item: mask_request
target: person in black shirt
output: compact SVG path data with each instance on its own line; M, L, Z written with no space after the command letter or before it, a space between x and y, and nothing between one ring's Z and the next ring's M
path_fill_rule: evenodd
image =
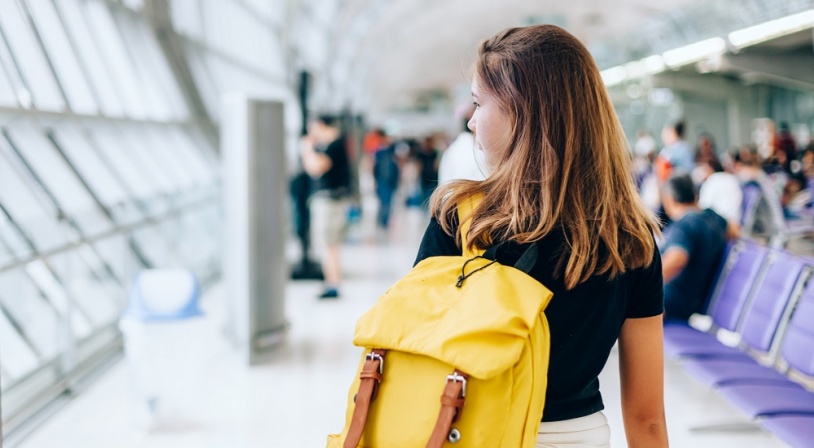
M435 138L429 136L424 139L419 150L415 156L420 165L420 180L419 184L421 189L422 201L422 207L427 207L431 196L438 184L438 154L435 144Z
M551 349L545 408L538 432L538 447L588 446L609 447L609 430L597 378L618 338L624 424L629 447L666 448L667 439L663 400L662 271L654 234L659 234L658 222L640 201L630 172L626 140L598 70L586 48L574 36L551 24L508 29L481 43L472 78L472 93L476 110L468 125L474 132L477 149L483 152L491 174L483 181L460 180L439 186L431 199L432 218L418 252L417 262L431 256L462 255L456 205L475 194L482 198L472 215L467 241L481 249L498 244L497 261L511 265L529 244L536 244L542 255L529 274L555 293L545 313L550 326Z
M310 125L309 136L303 139L301 146L303 166L305 170L315 181L315 191L310 201L312 236L314 248L321 258L325 284L325 288L318 298L327 299L337 298L339 294L338 286L341 278L340 259L340 246L344 238L350 189L350 167L345 140L338 127L338 118L328 115L321 115Z
M727 240L728 224L725 219L710 209L701 210L697 204L697 197L692 179L687 175L678 175L670 178L663 188L662 201L666 212L673 222L665 231L665 242L661 250L662 256L664 292L665 320L687 321L692 314L702 312L716 272L725 251Z

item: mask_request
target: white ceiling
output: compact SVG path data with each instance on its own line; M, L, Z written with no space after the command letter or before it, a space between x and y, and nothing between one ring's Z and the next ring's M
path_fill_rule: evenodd
M560 24L588 45L635 32L636 27L657 15L679 8L692 0L548 0L338 0L336 15L330 19L334 31L327 36L329 40L325 70L329 75L321 85L321 95L336 107L351 105L356 109L383 111L411 103L418 94L429 91L448 90L465 81L479 41L505 28L528 24L529 20ZM325 6L324 0L313 0L310 7L320 9Z

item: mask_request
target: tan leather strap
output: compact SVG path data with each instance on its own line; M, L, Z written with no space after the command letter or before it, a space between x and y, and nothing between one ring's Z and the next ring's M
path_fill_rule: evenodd
M365 427L371 402L376 398L382 377L384 366L384 360L385 350L377 349L373 349L368 355L360 373L360 385L355 398L355 405L348 433L344 443L343 448L357 448L363 434Z
M451 429L452 423L457 422L460 417L464 405L468 375L456 369L455 372L447 377L447 383L441 397L441 407L436 425L430 438L426 446L428 448L443 448L444 444L448 439Z

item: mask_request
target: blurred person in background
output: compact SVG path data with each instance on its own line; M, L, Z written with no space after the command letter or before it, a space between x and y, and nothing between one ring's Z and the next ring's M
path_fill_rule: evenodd
M304 170L315 180L315 190L310 201L312 236L314 249L321 259L324 277L324 289L319 298L330 299L339 297L339 285L341 278L340 255L340 246L344 239L351 186L351 175L349 159L345 139L339 128L339 119L332 115L322 114L309 125L309 135L302 140L301 153Z
M443 184L455 180L484 180L486 176L486 166L483 151L476 148L474 138L467 124L474 112L474 105L460 105L455 112L456 119L461 120L462 126L460 133L444 152L439 165L438 183Z
M363 138L362 146L363 156L363 168L367 171L373 170L372 169L375 153L380 149L389 143L386 132L380 128L375 128L368 131Z
M693 172L692 178L694 183L699 186L698 205L701 209L711 209L728 221L729 235L736 236L740 234L740 222L742 211L743 191L738 177L731 173L726 172L719 160L715 157L699 164Z
M718 160L716 144L713 136L707 132L702 132L699 136L697 142L695 156L695 161L696 165L703 164L713 160Z
M791 171L788 165L791 161L797 159L797 146L794 138L791 132L788 122L781 122L775 140L775 157L786 162L782 164L782 165L787 172L791 172Z
M810 190L808 188L808 179L801 173L795 173L790 176L784 188L782 200L783 211L785 219L800 219L805 211L811 207L812 197Z
M380 228L386 229L389 225L393 199L399 184L400 174L400 170L396 150L398 143L395 141L391 143L385 142L374 154L373 174L375 185L375 190L379 205L377 216L377 223Z
M637 132L637 138L633 146L634 164L634 178L636 183L637 189L641 190L643 184L648 175L652 174L652 165L655 158L657 148L657 144L654 138L650 135L649 131L642 129Z
M710 209L701 210L698 204L694 183L688 174L678 174L671 177L664 185L662 192L663 206L674 223L665 229L664 243L661 249L664 290L665 321L687 321L692 314L703 312L704 303L725 250L728 237L728 221Z
M806 176L809 185L812 185L812 181L814 181L814 143L811 143L803 152L801 158L801 169L802 173Z
M648 130L642 129L637 132L637 138L633 148L634 154L635 157L644 159L651 163L654 159L656 155L657 143Z
M685 126L682 120L665 126L662 131L662 139L664 146L657 158L656 162L657 174L660 181L665 182L671 175L680 173L689 174L695 166L695 158L694 153L690 145L684 138Z
M438 184L438 152L436 146L436 138L433 136L424 137L418 152L414 155L420 165L419 170L419 185L421 192L421 197L422 205L426 210L428 207L428 201Z
M756 204L748 204L745 195L743 211L744 215L741 220L744 224L743 233L751 236L760 235L766 236L775 235L782 236L785 232L785 225L781 203L782 190L778 189L773 179L769 177L762 167L761 159L755 146L745 146L736 151L733 159L734 163L734 173L739 179L744 189L756 188L761 192Z

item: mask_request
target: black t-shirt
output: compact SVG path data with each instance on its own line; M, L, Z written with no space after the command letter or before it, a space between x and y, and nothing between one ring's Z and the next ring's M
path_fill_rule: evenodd
M598 375L602 371L626 318L639 318L656 316L663 312L663 292L661 262L658 250L654 250L653 261L649 267L629 271L610 280L606 275L593 277L571 290L566 290L562 278L554 278L554 271L560 252L566 249L562 232L557 229L537 243L540 256L530 274L553 292L553 297L545 312L550 328L551 346L545 409L541 421L558 421L586 416L604 409L599 389ZM462 251L456 246L454 238L446 234L437 222L432 218L421 243L416 262L434 256L461 255ZM498 261L505 265L514 265L524 250L524 246L511 242L502 244L497 256Z
M693 313L701 312L726 247L727 221L712 210L708 210L689 212L667 228L665 232L665 242L662 253L674 247L683 249L688 254L688 263L680 273L664 286L665 304L665 318L687 321Z
M331 158L331 168L316 180L315 191L321 191L326 190L331 192L335 195L344 195L349 193L350 185L350 166L344 136L341 136L332 142L323 150L317 150Z

